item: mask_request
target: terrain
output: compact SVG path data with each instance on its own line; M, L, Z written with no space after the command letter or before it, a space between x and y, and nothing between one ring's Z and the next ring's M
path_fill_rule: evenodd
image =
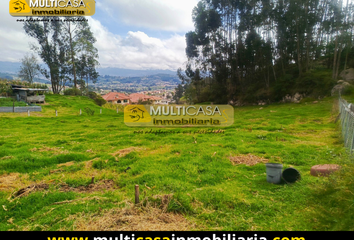
M0 113L0 230L150 230L230 230L235 231L258 230L354 230L352 223L354 214L353 189L353 161L343 146L339 125L335 120L338 114L337 99L325 98L319 101L304 101L298 104L277 104L262 106L235 107L235 124L216 133L201 134L197 131L208 128L157 128L151 129L127 127L123 121L123 112L104 108L100 115L100 107L87 97L47 95L43 110L28 117L26 113ZM291 184L271 184L266 181L265 162L283 163L283 169L290 167L296 168L301 174L301 180ZM340 171L329 177L315 177L310 175L310 169L313 165L334 163L342 166ZM140 204L134 204L134 190L137 183L140 188ZM163 132L178 130L178 134L158 133Z

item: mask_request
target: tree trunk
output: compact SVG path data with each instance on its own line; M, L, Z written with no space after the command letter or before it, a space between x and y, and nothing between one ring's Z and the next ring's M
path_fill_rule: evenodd
M69 25L68 29L69 33L70 49L71 53L71 58L73 70L74 82L74 88L77 88L77 83L76 70L74 58L74 51L73 47L72 38L71 25L69 21L68 25L69 23L68 27Z

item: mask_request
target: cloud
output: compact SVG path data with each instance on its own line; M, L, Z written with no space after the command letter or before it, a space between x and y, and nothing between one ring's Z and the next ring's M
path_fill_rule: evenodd
M24 32L23 27L23 23L17 22L17 20L23 18L13 17L9 14L9 1L1 1L0 6L0 14L1 18L0 31L0 61L5 61L18 62L23 57L25 53L30 51L29 42L31 42Z
M97 20L93 18L89 18L89 23L92 31L97 40L95 47L99 50L100 62L102 67L115 67L133 69L164 69L175 70L180 67L186 61L185 50L185 37L181 35L174 35L167 39L163 40L156 38L150 37L143 32L139 31L135 32L129 31L124 38L110 32Z
M176 32L185 32L195 29L192 20L192 10L197 4L199 0L126 0L102 0L97 6L108 13L109 15L119 19L125 23L132 26L143 27L155 30L160 30Z
M184 33L171 35L168 39L162 39L151 37L141 31L130 31L124 36L113 34L94 17L88 17L90 26L97 40L95 45L99 52L99 60L102 67L114 67L132 69L164 69L175 70L180 67L186 61L185 50L185 40ZM6 61L19 62L22 57L27 53L31 51L28 44L37 42L36 40L26 35L23 29L23 23L15 21L21 18L12 17L8 12L8 1L2 1L0 4L0 19L2 24L0 26L0 61ZM174 7L173 3L170 8Z

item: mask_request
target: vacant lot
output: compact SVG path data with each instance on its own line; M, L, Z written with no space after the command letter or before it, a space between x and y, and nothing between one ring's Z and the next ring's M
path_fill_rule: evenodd
M145 133L151 129L125 127L122 112L118 113L114 110L98 108L89 98L48 95L42 112L27 117L27 113L0 113L0 230L353 230L354 212L353 165L342 146L339 126L334 121L337 115L335 99L326 98L316 103L289 104L235 108L235 122L231 127L223 128L224 133L194 133L201 128L185 128L177 129L161 128L152 130L180 130L177 134L157 134ZM265 162L282 163L285 167L293 167L301 172L302 180L291 185L283 184L277 185L266 183ZM309 170L314 164L334 163L342 165L342 170L330 178L312 177ZM134 205L134 187L138 183L140 187L140 205ZM93 116L88 115L86 107L96 111ZM59 117L54 117L57 109Z

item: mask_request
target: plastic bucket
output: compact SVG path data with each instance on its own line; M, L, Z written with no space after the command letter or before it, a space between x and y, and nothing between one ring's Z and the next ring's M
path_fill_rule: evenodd
M281 182L281 178L283 165L278 163L267 163L265 164L266 166L267 182L272 183L273 183L277 184Z
M287 168L283 171L282 176L283 180L287 183L293 183L301 179L301 176L299 171L294 168Z

